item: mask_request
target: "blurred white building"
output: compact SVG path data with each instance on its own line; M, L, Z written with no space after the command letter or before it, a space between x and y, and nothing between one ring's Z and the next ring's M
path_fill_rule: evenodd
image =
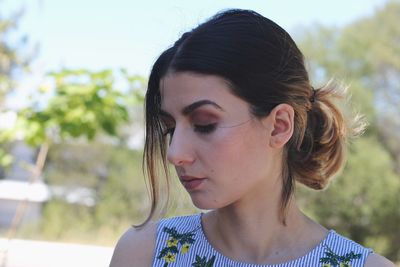
M25 181L17 181L9 179L0 180L0 227L6 227L10 226L17 210L18 205L26 200L26 207L21 223L37 222L40 219L42 203L50 199L50 192L48 186L41 182L37 182L30 184Z
M23 214L21 224L34 223L39 221L41 217L43 204L53 198L57 198L71 204L76 204L88 206L95 206L95 190L83 187L51 187L44 183L41 177L31 184L29 181L30 177L29 166L33 166L36 155L36 151L22 142L15 142L10 154L14 157L14 161L7 176L3 179L0 179L0 228L7 228L10 226L19 206L22 202L26 207Z
M29 183L30 172L28 167L33 165L36 154L35 150L29 147L22 142L15 142L12 147L11 151L14 161L6 178L0 180L0 227L5 228L9 227L16 213L17 209L21 202L25 202L26 206L21 223L35 222L40 219L42 203L50 199L50 193L47 185L44 184L40 179L33 183Z

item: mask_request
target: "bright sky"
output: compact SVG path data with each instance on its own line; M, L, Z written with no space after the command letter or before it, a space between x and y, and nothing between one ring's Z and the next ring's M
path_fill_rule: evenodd
M338 0L332 1L310 0L208 0L196 1L184 0L172 0L168 1L154 0L141 1L129 0L0 0L3 15L20 7L25 7L25 14L22 19L19 31L27 34L31 44L37 43L39 47L39 54L33 65L36 73L58 70L62 67L73 68L86 68L94 70L125 67L132 73L137 73L147 76L154 61L161 52L170 45L185 31L195 26L220 10L233 7L240 8L252 9L273 20L294 35L299 26L311 25L315 23L340 26L367 15L373 13L374 9L383 5L386 0Z

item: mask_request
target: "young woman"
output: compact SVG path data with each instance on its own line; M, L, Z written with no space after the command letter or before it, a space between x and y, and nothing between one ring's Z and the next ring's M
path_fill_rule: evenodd
M147 266L244 266L248 267L267 266L282 267L313 266L395 266L389 261L356 243L314 222L300 211L293 195L294 185L298 182L315 189L322 189L343 164L346 137L358 130L345 125L346 120L332 100L343 96L342 89L331 85L317 89L312 88L303 60L303 56L288 33L269 19L249 10L229 10L218 14L191 31L187 32L170 48L163 52L154 65L149 80L146 98L146 129L145 160L153 202L150 216L143 225L128 230L117 243L110 267ZM160 199L158 163L162 163L167 174L167 161L175 166L178 177L197 208L211 211L206 213L151 221Z

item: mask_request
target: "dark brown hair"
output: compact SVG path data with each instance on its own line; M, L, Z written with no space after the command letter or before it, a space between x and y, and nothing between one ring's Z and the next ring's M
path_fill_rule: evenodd
M168 167L166 161L166 140L162 133L162 126L159 116L161 102L160 81L168 72L193 72L203 74L216 75L223 78L231 84L232 93L249 103L253 115L259 118L267 116L274 107L282 103L290 104L295 111L293 136L285 147L283 159L281 205L281 219L285 223L285 210L291 198L296 181L314 189L321 189L325 187L330 177L339 171L344 161L346 138L351 131L342 113L334 103L334 98L342 99L345 95L344 89L331 83L322 88L312 89L304 63L304 57L288 33L274 22L253 11L236 9L222 12L190 31L183 34L173 46L163 52L156 61L150 74L145 101L146 127L146 134L143 163L148 178L152 203L150 215L142 225L148 222L157 210L162 190L159 183L158 170L164 170L168 188Z

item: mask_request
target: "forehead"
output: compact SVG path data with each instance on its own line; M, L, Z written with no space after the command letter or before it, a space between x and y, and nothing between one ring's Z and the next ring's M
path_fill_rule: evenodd
M169 108L175 105L185 105L202 100L210 100L220 102L226 105L235 104L238 102L245 102L233 94L229 82L219 76L199 74L191 72L179 72L177 73L170 73L160 80L160 91L162 102L162 108Z

